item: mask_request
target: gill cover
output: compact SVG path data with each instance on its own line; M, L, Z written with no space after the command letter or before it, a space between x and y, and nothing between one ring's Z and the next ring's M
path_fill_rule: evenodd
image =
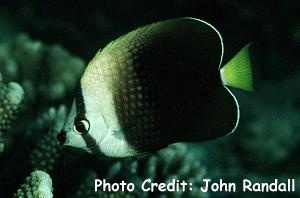
M82 149L88 152L92 153L96 151L99 144L104 137L107 131L107 128L104 122L103 115L102 117L101 111L94 111L93 104L89 97L83 89L82 91L81 84L75 95L75 98L72 105L69 115L68 115L63 128L62 133L65 133L65 141L64 145Z

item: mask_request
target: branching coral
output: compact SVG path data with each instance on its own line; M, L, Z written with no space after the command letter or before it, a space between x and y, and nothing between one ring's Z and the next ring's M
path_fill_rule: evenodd
M4 143L2 138L3 138L5 132L11 127L12 121L16 119L17 115L20 111L21 106L24 99L24 91L22 87L17 83L13 82L6 84L3 83L1 77L1 72L0 74L0 154L4 149Z
M57 143L56 138L56 134L61 130L66 114L66 109L63 105L59 109L52 108L37 120L36 117L51 106L62 103L64 99L72 94L83 70L85 65L81 59L74 56L58 45L47 45L39 41L34 41L24 34L20 34L13 38L0 44L0 73L2 74L0 78L0 153L2 153L5 144L8 150L2 155L4 160L1 162L0 166L8 171L17 167L25 172L35 170L43 170L52 173L52 171L57 164L58 158L63 154L62 149ZM6 191L0 191L0 197L11 195L14 187L1 182L1 178L0 185ZM24 177L21 170L14 176L19 180ZM21 106L23 111L23 117L18 116ZM3 178L6 174L0 174Z
M26 100L29 102L35 102L37 96L46 101L57 101L73 91L80 76L85 66L84 62L80 59L71 55L59 45L48 46L39 41L32 41L26 34L19 34L14 42L1 44L0 47L0 72L2 72L6 81L15 81L20 83L24 88L27 95Z
M145 197L149 196L164 197L164 196L171 197L206 197L209 195L200 192L200 188L202 180L206 172L204 166L200 163L200 159L197 159L193 153L188 152L188 148L186 144L181 143L179 144L175 144L165 149L154 154L136 158L137 159L130 159L120 160L109 166L106 172L103 176L108 182L121 182L123 179L126 183L130 182L134 183L136 187L134 192L104 192L100 190L96 193L94 191L94 180L99 177L96 172L88 171L85 176L84 182L79 186L81 187L75 189L74 196L72 193L71 197L77 196L78 197ZM154 182L162 182L167 183L174 179L182 180L193 183L193 191L177 192L143 192L141 189L141 185L144 180L149 178Z
M168 183L173 179L177 179L182 180L193 183L193 191L188 190L184 192L179 191L177 192L169 192L160 194L160 196L166 194L170 197L206 197L209 195L200 192L200 187L204 176L206 172L206 168L204 166L201 162L201 158L196 157L195 152L189 152L188 145L181 143L175 144L161 151L147 159L144 168L139 165L141 162L138 163L137 169L133 168L135 167L134 162L131 162L130 170L134 173L136 172L137 174L141 173L141 177L143 180L147 178L151 178L153 180L151 181Z
M52 173L55 165L59 166L58 159L63 153L61 147L57 144L56 135L61 129L65 118L66 108L63 106L57 109L49 107L63 102L67 96L70 97L74 90L85 65L81 59L74 56L58 45L47 45L39 41L34 41L24 34L20 34L15 37L0 44L0 73L2 74L0 79L0 153L2 153L5 142L7 152L2 154L3 160L0 166L8 171L9 167L13 168L24 169L24 172L35 170L43 170ZM1 182L1 178L0 185L6 191L0 191L0 197L11 195L14 187ZM19 180L24 177L21 170L14 176ZM50 110L42 116L36 119L46 108ZM22 106L23 117L18 116ZM3 179L4 174L0 174Z
M35 169L47 171L47 172L52 170L57 158L61 155L62 148L57 142L56 136L61 129L64 123L64 120L66 116L66 110L65 106L61 106L57 109L53 108L49 108L48 112L44 113L40 121L45 125L45 131L48 127L48 131L44 134L42 136L38 142L36 147L30 155L30 161L33 168Z
M46 58L46 63L50 68L48 75L49 75L47 79L48 83L44 89L42 89L42 93L51 100L56 100L64 97L67 92L73 91L78 80L83 70L85 65L81 58L71 56L65 49L58 45L48 47L48 55Z
M39 198L52 198L53 196L52 181L49 175L45 172L37 170L33 172L25 179L25 183L20 186L20 187L14 195L15 198L22 198L26 197Z

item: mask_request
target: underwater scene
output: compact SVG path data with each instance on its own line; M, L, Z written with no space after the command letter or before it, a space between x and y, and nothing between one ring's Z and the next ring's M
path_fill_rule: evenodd
M66 198L106 198L139 197L143 198L264 197L300 197L300 22L300 0L215 0L211 1L197 0L103 0L75 1L1 0L0 5L0 198Z

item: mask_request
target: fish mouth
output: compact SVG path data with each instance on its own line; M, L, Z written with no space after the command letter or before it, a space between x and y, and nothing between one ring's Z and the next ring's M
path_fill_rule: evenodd
M62 146L63 145L67 142L66 131L62 130L60 131L62 132L58 133L57 138L58 143Z
M60 146L65 146L80 149L88 151L89 153L100 152L101 152L100 149L98 151L97 148L101 142L102 142L104 138L99 141L99 142L89 134L82 135L81 137L84 141L86 146L84 146L78 147L71 144L70 145L70 140L68 139L66 130L62 129L57 135L57 141Z

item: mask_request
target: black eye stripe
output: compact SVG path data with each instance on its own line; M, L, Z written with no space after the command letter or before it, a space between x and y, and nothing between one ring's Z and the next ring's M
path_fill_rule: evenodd
M86 111L85 106L85 105L82 93L81 83L79 83L77 87L77 89L75 93L75 101L76 111L76 115L74 119L74 124L79 121L82 120L87 120L87 118L85 116Z
M77 90L75 93L75 98L76 112L77 116L75 117L80 117L85 118L85 115L86 111L83 97L82 93L81 84L79 83Z
M84 100L82 93L81 83L79 82L77 89L75 93L75 101L76 111L76 115L74 119L74 130L76 130L75 132L79 133L80 134L84 134L88 132L90 125L89 121L86 119L85 114L86 112ZM86 130L86 126L80 121L87 121L88 125L88 127Z
M82 117L76 116L74 120L74 123L79 122L83 120L87 120L86 121L88 120L84 117Z

